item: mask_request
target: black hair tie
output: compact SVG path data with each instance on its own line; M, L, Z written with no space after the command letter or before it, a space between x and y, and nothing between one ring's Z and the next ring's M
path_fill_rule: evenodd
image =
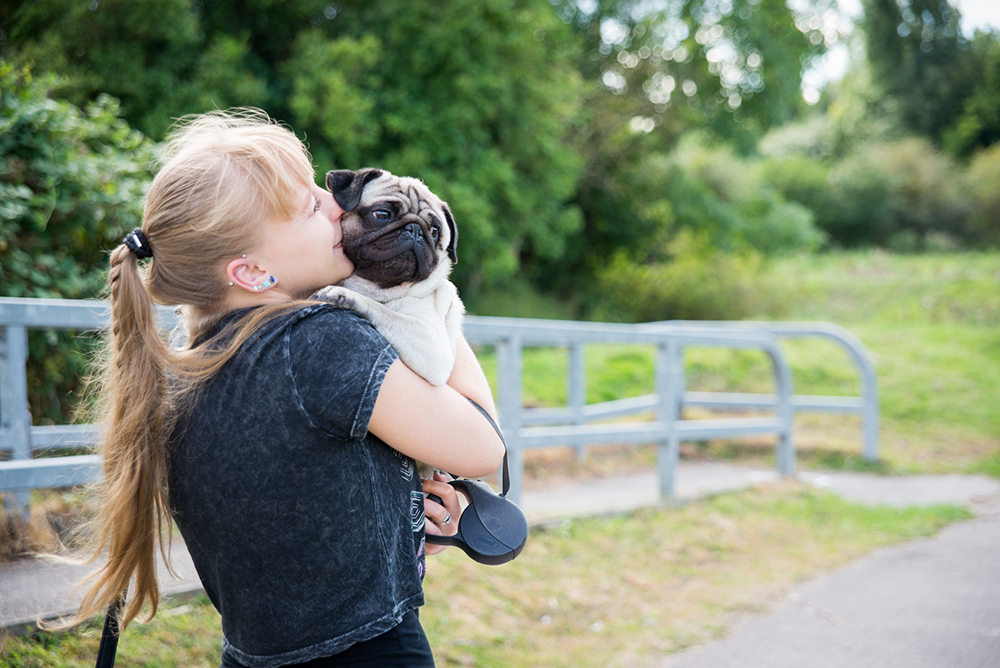
M148 241L141 230L142 229L137 227L124 238L123 242L132 253L139 259L143 259L153 257L153 253Z

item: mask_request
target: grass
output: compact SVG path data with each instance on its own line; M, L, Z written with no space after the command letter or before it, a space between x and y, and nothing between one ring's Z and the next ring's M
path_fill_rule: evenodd
M154 620L146 624L132 623L120 638L116 665L125 667L188 668L218 666L221 659L221 619L206 597L200 596L188 602L169 601L158 612ZM89 623L67 632L41 632L30 636L0 639L0 668L72 668L93 666L97 656L103 621L96 619Z
M620 516L565 522L552 530L533 530L526 551L514 562L498 568L477 565L455 549L431 559L425 586L428 604L420 612L439 666L543 666L548 667L645 666L664 654L719 636L734 613L763 610L799 581L846 564L880 546L929 535L949 523L970 516L967 510L953 506L901 509L860 506L798 484L789 482L694 503L679 509L654 509ZM130 626L119 644L119 666L217 666L221 650L219 617L204 598L163 610L148 624ZM6 668L79 667L93 665L100 633L96 625L72 632L8 639L0 650L0 665Z
M854 333L866 346L876 366L881 414L881 441L879 471L905 473L997 470L989 465L1000 451L1000 253L933 254L902 256L876 251L804 256L776 261L772 268L773 284L788 286L781 320L834 322ZM688 389L706 391L773 392L770 364L763 352L690 347L684 352ZM594 345L587 348L587 400L595 402L653 392L653 349L641 346ZM856 372L845 352L832 342L820 339L784 340L782 346L793 372L796 394L857 395L860 390ZM802 414L796 418L796 440L804 463L819 463L828 468L857 468L861 439L860 420L854 416ZM527 349L524 354L524 401L531 406L565 405L566 350ZM713 444L705 453L726 452L760 460L761 441ZM493 374L494 361L488 351L483 357L488 374ZM688 417L703 417L698 412L689 411Z

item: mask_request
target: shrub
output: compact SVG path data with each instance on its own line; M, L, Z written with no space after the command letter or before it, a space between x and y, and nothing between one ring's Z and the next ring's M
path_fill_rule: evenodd
M973 213L971 223L972 232L985 243L994 246L1000 245L1000 144L996 144L974 156L967 171L968 190L972 199Z
M768 186L757 163L740 157L727 147L707 147L688 141L660 167L661 187L673 213L673 223L676 228L687 229L703 236L716 248L738 252L748 247L765 255L817 249L824 242L824 236L814 224L815 216L807 207L786 200L780 191Z
M83 110L48 97L54 81L34 79L29 70L0 59L0 220L0 292L3 296L81 299L98 297L104 284L107 265L106 251L116 245L127 231L140 224L143 198L150 179L149 168L154 158L153 145L118 117L118 104L105 95ZM86 365L80 344L68 334L33 333L29 341L29 400L33 417L65 422L72 394Z
M634 262L621 252L598 274L599 285L610 305L613 317L635 322L642 322L672 319L699 320L725 320L746 318L774 307L766 303L772 293L765 276L762 256L754 251L728 252L713 249L704 238L689 232L681 232L665 248L668 259L643 263Z
M830 167L826 175L826 189L822 183L824 167L805 158L792 158L785 161L768 161L765 168L767 179L788 198L802 203L815 212L817 223L835 243L849 247L876 245L907 251L956 246L958 240L970 244L974 236L969 226L971 206L963 189L960 166L923 139L911 137L896 141L869 145L852 153Z

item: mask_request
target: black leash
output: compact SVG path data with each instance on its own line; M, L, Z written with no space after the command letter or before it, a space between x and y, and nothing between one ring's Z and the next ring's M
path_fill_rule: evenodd
M126 602L126 595L124 591L121 596L115 599L109 606L103 629L96 662L96 668L113 668L115 663L118 641L120 634L120 618Z
M505 495L509 492L510 484L510 480L506 444L502 432L496 423L487 411L479 404L470 398L466 397L469 402L483 415L494 429L504 445L505 452L502 464L502 477L501 482L502 490L502 494ZM452 477L457 478L454 474Z

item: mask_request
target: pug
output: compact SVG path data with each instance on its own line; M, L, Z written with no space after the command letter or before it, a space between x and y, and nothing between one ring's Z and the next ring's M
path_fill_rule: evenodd
M345 212L342 219L344 253L356 267L354 273L347 279L317 292L313 297L356 311L370 321L394 348L406 365L433 385L445 385L452 372L465 311L457 290L448 277L456 261L457 228L450 209L418 179L397 176L383 170L367 168L357 171L337 170L327 173L326 185Z

